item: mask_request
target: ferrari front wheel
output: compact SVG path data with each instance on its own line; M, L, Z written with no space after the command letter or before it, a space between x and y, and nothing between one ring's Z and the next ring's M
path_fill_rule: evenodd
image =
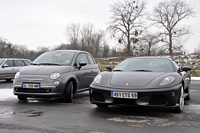
M182 86L181 89L179 99L179 104L177 108L175 110L176 113L181 113L183 111L184 105L184 91Z
M184 99L186 100L190 100L190 93L191 87L191 83L190 83L187 89L188 96Z
M65 90L64 97L65 102L69 102L68 103L72 102L73 98L73 83L71 80L69 83L68 82Z
M109 106L105 104L96 104L97 106L101 108L105 108Z

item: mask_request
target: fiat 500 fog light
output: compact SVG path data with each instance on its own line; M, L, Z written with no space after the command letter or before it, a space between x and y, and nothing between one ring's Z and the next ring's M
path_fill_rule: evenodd
M54 81L53 84L55 85L59 85L60 82L58 81Z
M52 80L56 79L60 77L60 73L52 73L50 76L50 77Z

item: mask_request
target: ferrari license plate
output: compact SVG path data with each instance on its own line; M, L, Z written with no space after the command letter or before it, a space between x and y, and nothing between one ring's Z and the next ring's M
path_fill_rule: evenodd
M36 89L40 88L40 84L31 84L23 83L22 86L22 88L35 88Z
M124 98L133 99L137 99L138 97L138 93L136 92L117 92L111 91L111 97L118 98Z

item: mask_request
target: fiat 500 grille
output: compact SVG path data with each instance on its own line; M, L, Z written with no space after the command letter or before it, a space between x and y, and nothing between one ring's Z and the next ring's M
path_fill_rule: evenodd
M16 93L17 92L21 92L34 93L50 93L51 91L51 89L33 89L19 88L15 88Z

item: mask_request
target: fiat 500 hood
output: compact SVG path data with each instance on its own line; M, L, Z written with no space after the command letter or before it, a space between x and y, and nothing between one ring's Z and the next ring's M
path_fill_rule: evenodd
M30 74L31 75L35 75L39 74L39 75L43 74L45 75L54 73L52 72L57 72L62 73L70 71L70 66L29 66L25 67L21 69L20 70L21 74L26 74L26 75Z
M111 77L110 82L111 85L114 86L127 86L132 87L130 86L135 87L142 87L146 85L155 79L164 74L165 73L155 72L157 73L153 72L114 72Z

